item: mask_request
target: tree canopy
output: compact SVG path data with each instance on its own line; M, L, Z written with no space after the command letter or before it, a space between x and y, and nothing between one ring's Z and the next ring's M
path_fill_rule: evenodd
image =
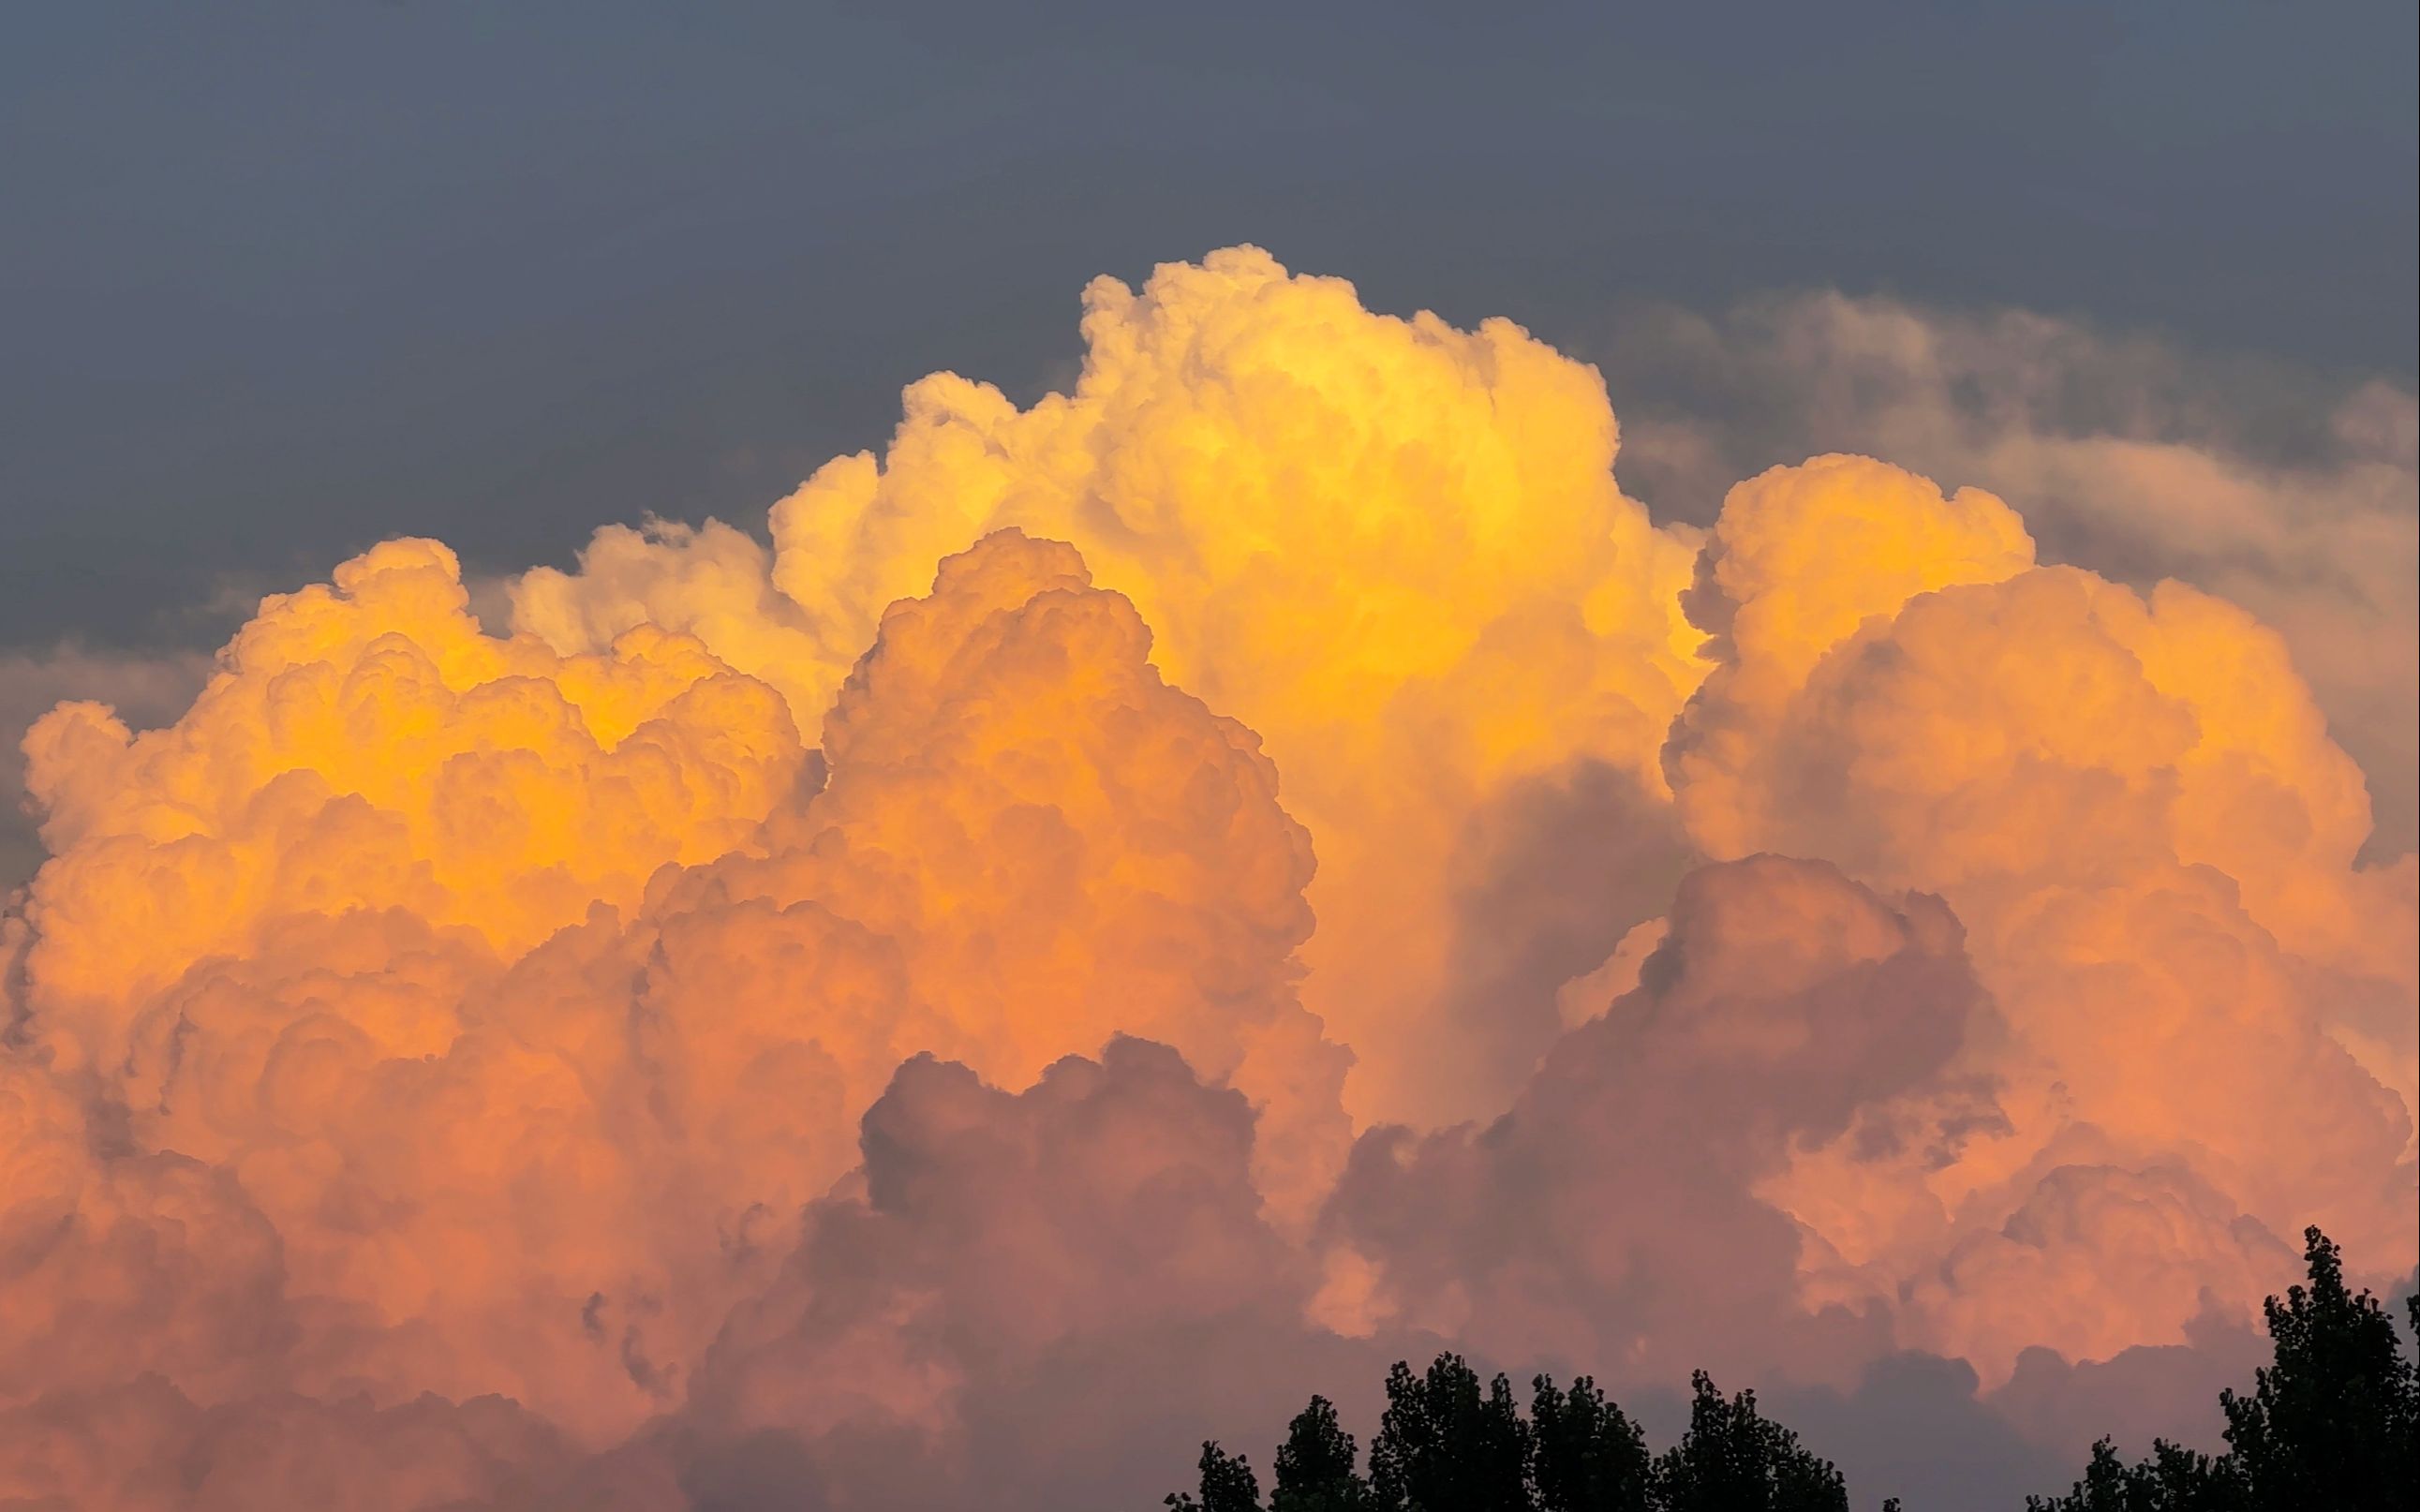
M2106 1438L2095 1444L2085 1475L2066 1496L2027 1498L2028 1512L2348 1512L2409 1504L2420 1461L2420 1381L2382 1304L2366 1290L2355 1296L2345 1284L2340 1250L2314 1227L2304 1233L2307 1282L2263 1304L2273 1363L2257 1370L2253 1394L2221 1393L2227 1452L2212 1457L2156 1440L2149 1458L2128 1465ZM2406 1300L2414 1334L2420 1335L2420 1294Z
M1363 1471L1357 1443L1326 1396L1312 1396L1273 1457L1275 1484L1265 1507L1250 1463L1210 1442L1202 1444L1196 1489L1165 1498L1179 1512L1848 1512L1851 1503L1842 1472L1761 1412L1752 1390L1726 1396L1703 1371L1694 1375L1688 1424L1678 1443L1652 1455L1640 1427L1585 1375L1564 1388L1546 1374L1534 1375L1526 1415L1506 1375L1483 1380L1460 1354L1444 1352L1419 1373L1399 1361L1386 1379L1387 1404ZM2361 1512L2407 1505L2420 1467L2420 1376L2383 1304L2368 1292L2349 1290L2338 1248L2315 1227L2305 1231L2306 1281L2263 1305L2273 1361L2257 1371L2251 1394L2221 1393L2226 1451L2213 1455L2158 1441L2146 1458L2129 1463L2107 1437L2092 1445L2083 1475L2065 1495L2026 1497L2026 1512ZM2420 1336L2420 1296L2406 1300L2413 1333Z

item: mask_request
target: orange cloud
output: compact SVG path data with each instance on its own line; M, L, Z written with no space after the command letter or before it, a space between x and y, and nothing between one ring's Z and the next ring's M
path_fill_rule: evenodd
M932 595L895 606L836 703L818 761L802 755L781 702L685 637L642 625L603 654L559 657L532 640L493 640L466 617L451 557L430 544L393 543L340 568L335 586L269 602L184 720L131 741L102 710L66 705L26 742L58 855L31 887L23 973L23 1032L50 1071L22 1070L24 1178L11 1183L13 1220L77 1235L20 1278L11 1305L81 1319L99 1310L90 1288L219 1330L185 1358L165 1330L119 1319L100 1383L153 1369L208 1406L231 1383L368 1391L380 1402L503 1392L586 1435L615 1432L673 1399L729 1307L781 1259L791 1215L854 1163L856 1121L905 1057L937 1050L1019 1086L1058 1057L1131 1026L1171 1042L1261 1100L1271 1131L1263 1185L1307 1203L1347 1134L1336 1098L1346 1060L1293 995L1311 856L1252 736L1159 679L1132 606L1094 588L1072 548L1006 532L943 563ZM223 1242L190 1259L203 1283L257 1292L247 1311L148 1272L113 1283L101 1260L131 1223L194 1239L194 1203L261 1253L240 1271ZM101 1154L77 1099L106 1106L132 1151ZM65 1325L30 1313L19 1336L39 1348ZM272 1355L234 1343L244 1331L287 1342Z
M1105 278L1085 291L1086 363L1074 389L1020 410L994 388L943 373L913 384L888 451L835 459L772 510L770 563L729 530L600 532L575 578L541 569L516 588L516 624L566 651L599 649L628 625L651 621L694 632L734 665L781 686L804 730L817 725L887 603L922 586L936 558L1009 525L1075 543L1105 586L1129 596L1156 633L1155 656L1171 678L1258 732L1286 777L1288 809L1320 839L1308 1002L1359 1055L1349 1100L1363 1116L1467 1117L1497 1103L1553 1034L1550 980L1527 1016L1453 1012L1457 846L1513 783L1600 764L1645 794L1662 794L1656 750L1702 666L1678 598L1696 555L1693 532L1660 530L1612 481L1618 427L1597 376L1499 319L1465 333L1426 314L1406 321L1367 312L1342 280L1292 275L1255 248L1161 267L1140 291Z
M2291 1265L2278 1237L2317 1220L2373 1266L2412 1263L2416 861L2378 861L2369 793L2278 632L2211 592L2047 564L2012 503L1863 456L1825 455L1739 483L1707 530L1655 522L1613 482L1617 427L1597 375L1501 321L1469 332L1367 312L1350 288L1241 248L1087 291L1081 378L1028 408L950 374L914 384L889 448L831 462L771 513L771 548L722 524L603 530L573 572L519 578L510 636L485 632L444 546L394 540L259 608L182 715L139 734L102 703L60 704L24 740L47 860L0 919L0 1497L123 1507L321 1500L353 1473L391 1504L678 1506L808 1486L839 1504L965 1500L978 1444L1015 1444L1015 1497L1065 1505L1157 1484L1214 1399L1284 1407L1295 1370L1445 1342L1648 1383L1691 1368L1852 1393L1896 1350L1926 1350L2047 1423L2057 1393L2236 1328Z

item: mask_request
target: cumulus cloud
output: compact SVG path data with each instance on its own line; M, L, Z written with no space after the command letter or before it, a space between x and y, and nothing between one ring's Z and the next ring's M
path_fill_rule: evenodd
M91 702L62 703L24 737L28 789L45 812L41 836L53 857L34 882L26 913L37 938L26 965L50 1049L81 1059L115 1059L122 1005L172 981L198 958L259 951L283 918L396 907L509 960L600 903L627 906L659 864L709 859L737 841L797 779L804 754L778 698L713 660L694 640L644 625L597 655L561 658L534 640L489 638L470 614L454 555L438 542L392 541L339 567L333 583L271 598L222 654L222 669L175 725L135 736L111 709Z
M922 584L933 561L989 529L1012 525L1076 543L1104 585L1126 594L1156 631L1155 656L1171 678L1258 732L1286 776L1288 809L1320 839L1308 1002L1358 1054L1351 1103L1365 1116L1457 1119L1497 1107L1553 1033L1553 973L1487 959L1474 968L1528 982L1527 1011L1469 1014L1466 962L1497 946L1491 919L1463 917L1471 881L1451 864L1516 783L1663 791L1655 751L1700 667L1676 596L1695 561L1693 532L1660 529L1613 484L1617 424L1596 375L1500 319L1465 333L1426 314L1407 321L1366 312L1342 280L1295 275L1248 247L1158 270L1140 290L1103 278L1084 295L1086 359L1074 389L1021 410L992 387L943 373L913 384L888 449L834 460L772 510L770 561L729 530L600 532L575 577L534 571L518 587L516 624L566 651L591 650L643 621L690 629L737 667L782 686L805 729L817 723L886 604ZM1650 906L1592 922L1590 948L1600 957Z
M1265 1221L1252 1178L1253 1118L1241 1094L1205 1084L1168 1047L1121 1038L1098 1057L1060 1060L1020 1095L987 1087L964 1067L921 1057L905 1065L864 1119L864 1164L850 1191L810 1207L799 1246L769 1288L733 1313L690 1393L690 1432L674 1443L690 1475L729 1473L740 1443L790 1440L838 1504L963 1505L997 1495L1032 1507L1109 1504L1190 1463L1203 1423L1232 1412L1263 1421L1288 1408L1286 1368L1317 1357L1299 1312L1309 1282L1304 1256ZM780 1480L752 1489L765 1505L788 1504Z
M1933 470L1838 454L1724 476L1721 505L1659 523L1615 485L1617 425L1598 375L1502 321L1470 332L1365 311L1351 289L1241 248L1087 291L1080 377L1028 408L951 374L914 384L888 448L831 462L771 512L769 544L721 523L606 528L569 572L471 586L440 543L390 541L261 608L209 669L55 656L0 666L9 698L75 694L27 730L23 779L48 856L0 922L0 1496L28 1505L238 1505L348 1494L373 1507L1062 1506L1156 1497L1205 1432L1266 1441L1312 1389L1359 1412L1384 1361L1449 1346L1512 1366L1592 1372L1652 1406L1697 1365L1800 1405L1900 1490L2021 1474L2121 1398L2133 1424L2190 1424L2316 1220L2382 1277L2412 1265L2416 877L2351 703L2350 659L2308 587L2330 563L2392 624L2412 595L2371 575L2411 495L2409 398L2375 389L2319 405L2306 435L2257 438L2189 378L2054 323L1972 326L1838 300L1697 334L1700 380L1788 393ZM1621 466L1668 492L1747 443L1652 419ZM2328 481L2320 545L2282 544L2279 500ZM1916 1458L1855 1427L1923 1403L1936 1427ZM1789 336L1769 365L1741 356L1738 329Z
M9 890L30 877L43 856L38 833L39 813L25 790L21 738L37 718L66 699L105 702L137 729L170 723L189 704L209 671L209 656L198 652L121 653L63 643L35 651L0 652L0 891Z
M1726 499L1693 600L1719 664L1676 724L1666 760L1690 832L1714 855L1765 848L1826 856L1873 883L1936 891L1957 910L2000 1027L1966 1058L2000 1080L2005 1128L1933 1168L1905 1165L1900 1195L1826 1151L1801 1151L1770 1194L1810 1223L1810 1296L1900 1296L1904 1341L1966 1356L1994 1386L2029 1344L2098 1359L2133 1344L2175 1344L2205 1289L2240 1317L2292 1270L2274 1236L2318 1221L2397 1266L2410 1251L2412 1072L2410 857L2385 869L2360 865L2370 812L2359 772L2336 746L2277 637L2237 608L2173 581L2145 595L2076 568L2031 566L2028 536L2007 505L1985 494L1944 500L1922 480L1871 460L1822 458L1738 485ZM1869 579L1839 564L1867 554L1882 565ZM1911 556L1932 563L1928 581L1897 566ZM2120 1254L2141 1268L2131 1304Z
M1797 1223L1756 1190L1800 1145L1825 1146L1846 1137L1860 1107L1921 1088L1935 1089L1982 1005L1968 970L1957 922L1936 900L1916 896L1896 906L1823 864L1766 856L1699 870L1682 883L1666 937L1639 970L1638 985L1559 1041L1510 1112L1489 1125L1422 1135L1384 1128L1365 1135L1325 1218L1326 1238L1374 1268L1382 1314L1516 1358L1545 1360L1615 1380L1668 1380L1697 1365L1824 1375L1869 1356L1887 1340L1888 1319L1876 1308L1801 1308L1796 1294Z
M1625 422L1621 476L1664 517L1710 524L1733 482L1819 453L1863 453L2020 501L2043 561L2081 566L2143 591L2171 577L2241 605L2281 634L2340 743L2360 764L2375 801L2373 857L2391 858L2420 841L2420 465L2414 464L2420 404L2408 388L2379 378L2324 377L2274 363L2207 352L2031 312L1962 313L1828 291L1747 301L1711 316L1662 305L1633 308L1589 349L1604 368Z
M893 607L808 757L775 694L676 633L634 627L608 653L560 657L533 639L493 640L468 619L451 556L430 543L392 543L339 569L334 584L267 603L182 720L138 737L95 704L64 704L26 743L55 856L33 883L19 931L12 1110L25 1125L8 1212L24 1263L10 1292L23 1390L69 1385L34 1363L68 1343L95 1387L148 1370L205 1407L259 1390L366 1394L376 1406L501 1393L595 1443L675 1403L727 1310L783 1260L792 1215L855 1163L855 1123L905 1057L937 1050L1015 1085L1128 1026L1162 1036L1256 1097L1273 1132L1252 1200L1308 1202L1347 1134L1337 1095L1346 1060L1293 996L1311 855L1252 735L1160 680L1132 606L1092 586L1072 548L1005 532L943 563L932 594Z
M2359 772L2335 744L2276 637L2236 608L2173 581L2145 597L2076 568L2024 568L2022 550L1999 554L1978 578L1900 597L1904 584L1836 613L1785 568L1793 541L1865 535L1885 561L1898 549L1870 522L1867 500L1909 483L1881 464L1826 459L1771 472L1733 489L1707 556L1721 665L1677 724L1667 754L1691 830L1713 854L1761 847L1834 857L1860 877L1941 892L1973 930L1980 974L1993 994L2041 1095L2016 1147L2051 1148L2078 1126L2149 1156L2182 1151L2283 1233L2305 1215L2403 1250L2404 1176L2385 1177L2410 1144L2413 1051L2408 1011L2392 1020L2374 1005L2412 1001L2411 865L2360 867L2369 811ZM1959 539L2024 539L2005 505L1980 497ZM1922 508L1889 511L1901 540L1933 529ZM2273 1131L2288 1126L2309 1135L2279 1148Z

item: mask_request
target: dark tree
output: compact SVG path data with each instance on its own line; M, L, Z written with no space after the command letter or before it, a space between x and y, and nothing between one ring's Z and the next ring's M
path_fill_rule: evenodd
M1418 1376L1402 1361L1389 1370L1381 1431L1372 1445L1368 1479L1357 1473L1357 1446L1326 1397L1312 1396L1275 1456L1275 1485L1267 1512L1848 1512L1843 1479L1832 1464L1801 1447L1793 1432L1760 1416L1752 1392L1728 1400L1699 1373L1689 1427L1681 1443L1659 1458L1651 1458L1640 1427L1584 1376L1565 1389L1538 1375L1526 1421L1504 1375L1485 1384L1462 1357L1447 1352ZM1258 1482L1246 1460L1205 1442L1200 1459L1199 1492L1171 1494L1164 1504L1180 1512L1260 1512ZM2102 1503L2074 1504L2102 1512Z
M1286 1442L1277 1450L1271 1512L1362 1512L1373 1505L1369 1489L1357 1471L1357 1445L1353 1437L1341 1429L1333 1405L1325 1397L1313 1396L1306 1409L1292 1421Z
M2408 1505L2415 1473L2420 1472L2420 1391L2391 1320L2369 1291L2351 1295L2345 1285L2340 1253L2319 1229L2305 1229L2308 1287L2291 1287L2284 1302L2270 1297L2263 1307L2273 1348L2274 1364L2257 1372L2253 1396L2222 1393L2231 1457L2256 1504L2284 1512Z
M2338 1249L2316 1227L2305 1230L2308 1285L2290 1288L2283 1303L2273 1296L2263 1304L2274 1361L2257 1371L2252 1396L2222 1392L2229 1452L2215 1458L2159 1441L2149 1459L2128 1466L2106 1439L2095 1444L2084 1478L2063 1498L2027 1498L2030 1512L2354 1512L2406 1505L2420 1467L2420 1382L2384 1310L2367 1291L2354 1297L2345 1285ZM2420 1297L2411 1304L2414 1333L2420 1333Z
M1752 1391L1726 1400L1704 1372L1693 1375L1694 1395L1689 1426L1681 1443L1659 1458L1654 1466L1654 1490L1659 1512L1849 1512L1845 1482L1837 1467L1802 1447L1793 1432L1760 1415Z
M2250 1512L2253 1507L2229 1460L2199 1454L2162 1441L2155 1443L2152 1458L2130 1466L2118 1458L2109 1439L2095 1443L2084 1478L2065 1496L2047 1499L2028 1496L2027 1512Z
M1548 1376L1535 1377L1530 1419L1532 1485L1540 1512L1649 1512L1650 1458L1642 1430L1599 1391L1590 1377L1579 1377L1567 1392L1557 1387Z
M1477 1375L1459 1355L1441 1354L1423 1377L1415 1377L1401 1361L1390 1371L1387 1384L1388 1402L1372 1453L1371 1481L1376 1507L1391 1512L1530 1512L1527 1479L1530 1427L1522 1420L1507 1378L1498 1374L1483 1394Z
M1172 1493L1164 1499L1164 1504L1180 1512L1261 1512L1258 1481L1245 1456L1230 1457L1214 1442L1204 1442L1199 1463L1199 1500L1184 1493Z

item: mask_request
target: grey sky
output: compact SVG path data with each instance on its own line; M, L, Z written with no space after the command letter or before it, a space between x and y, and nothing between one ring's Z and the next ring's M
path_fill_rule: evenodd
M148 644L212 639L232 597L320 575L336 556L386 533L436 532L489 571L566 559L593 525L646 512L752 519L820 458L881 440L904 381L944 365L1031 393L1073 363L1075 297L1083 281L1251 239L1295 266L1353 277L1375 307L1520 318L1548 339L1583 346L1618 300L1716 306L1763 287L1842 286L1957 305L2013 303L2408 386L2415 364L2414 17L2410 3L1575 8L1481 23L1463 7L1049 7L1047 23L996 8L404 4L15 7L0 47L0 291L8 356L0 366L0 645Z

